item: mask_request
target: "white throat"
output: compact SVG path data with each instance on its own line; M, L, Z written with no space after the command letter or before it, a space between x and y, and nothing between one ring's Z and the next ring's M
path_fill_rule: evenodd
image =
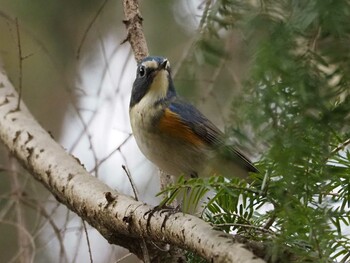
M167 94L169 84L168 75L169 73L165 70L159 70L161 71L157 72L150 87L148 91L144 96L139 103L141 103L145 106L148 105L152 105L157 101L160 99L165 98Z

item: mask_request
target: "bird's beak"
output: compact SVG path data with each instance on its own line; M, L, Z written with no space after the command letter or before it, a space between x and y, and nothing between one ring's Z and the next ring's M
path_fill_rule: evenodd
M166 59L159 65L159 69L162 70L166 69L166 68L168 64L168 60Z

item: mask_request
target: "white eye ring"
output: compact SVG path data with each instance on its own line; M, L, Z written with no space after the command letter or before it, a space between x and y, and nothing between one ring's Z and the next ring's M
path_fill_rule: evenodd
M139 68L139 75L140 77L144 77L146 73L146 71L145 66L141 65Z

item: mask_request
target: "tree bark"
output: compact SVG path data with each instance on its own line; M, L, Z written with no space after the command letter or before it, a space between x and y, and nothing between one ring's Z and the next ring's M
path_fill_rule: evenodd
M123 42L129 42L133 51L135 59L138 62L149 54L147 45L145 37L143 31L142 27L142 23L143 19L139 10L139 4L137 0L123 0L123 7L125 18L123 21L126 27L127 31L127 36Z

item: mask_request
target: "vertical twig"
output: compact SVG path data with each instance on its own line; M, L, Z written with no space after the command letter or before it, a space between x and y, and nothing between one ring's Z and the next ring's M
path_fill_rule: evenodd
M197 32L191 41L190 45L185 50L182 54L181 58L180 59L174 68L172 68L172 74L174 78L175 78L178 72L181 67L186 61L191 53L195 50L197 42L199 41L204 33L205 26L207 22L209 15L210 8L212 3L212 0L206 0L205 2L205 6L203 12L203 14L199 23L197 30L196 29Z
M138 191L129 171L125 165L122 165L122 167L126 174L128 178L130 183L133 190L134 196L136 201L140 200L139 199ZM143 259L145 263L149 263L151 262L149 252L147 246L147 244L144 238L142 238L142 241L140 245L143 253Z
M90 262L93 263L93 259L92 254L90 242L88 233L85 221L82 218L82 222L86 238L88 249L89 254Z
M19 64L19 83L18 100L16 110L20 110L20 105L22 94L22 66L23 58L22 53L20 36L18 19L17 17L15 20L16 25L17 41L18 52Z
M105 0L100 7L93 18L90 22L85 31L84 32L83 36L79 44L78 50L77 51L76 58L79 60L81 51L83 44L84 46L85 40L89 32L93 25L94 24L101 13L106 4L108 0Z
M125 25L127 30L127 34L126 38L121 43L129 42L133 51L136 61L138 62L149 54L146 40L143 32L142 23L143 19L139 11L139 4L138 0L123 0L123 7L125 18L123 21Z
M14 158L10 157L9 163L11 172L12 191L15 197L15 212L17 224L21 227L17 228L18 246L21 252L19 254L19 262L24 263L32 261L32 254L30 250L29 242L28 237L23 231L23 229L27 230L26 226L26 222L24 212L21 207L20 198L21 200L22 191L20 183L18 177L17 167L16 167Z
M139 201L139 197L137 189L135 184L133 180L129 171L125 165L122 165L122 167L126 174L128 178L132 188L134 195L136 201Z

